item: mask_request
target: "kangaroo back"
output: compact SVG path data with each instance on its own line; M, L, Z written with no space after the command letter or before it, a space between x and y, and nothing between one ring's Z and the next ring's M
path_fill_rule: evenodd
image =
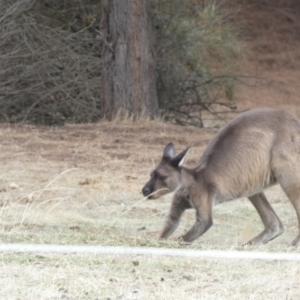
M255 109L242 114L222 128L209 144L201 159L196 171L205 170L205 173L216 186L215 187L220 194L233 196L232 198L251 195L277 182L277 178L280 172L284 160L295 162L298 158L300 147L300 124L294 115L284 111L272 109Z

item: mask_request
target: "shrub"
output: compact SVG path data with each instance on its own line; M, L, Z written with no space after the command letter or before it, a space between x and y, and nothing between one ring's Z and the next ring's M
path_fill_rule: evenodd
M190 124L203 127L202 112L207 111L219 117L218 111L224 107L234 108L234 105L226 100L232 100L235 82L232 73L237 67L235 60L241 53L242 48L238 38L238 34L231 16L212 0L206 3L194 0L187 1L173 0L155 0L153 4L153 18L155 27L157 31L157 67L158 79L157 83L160 106L164 117L168 120L182 124Z

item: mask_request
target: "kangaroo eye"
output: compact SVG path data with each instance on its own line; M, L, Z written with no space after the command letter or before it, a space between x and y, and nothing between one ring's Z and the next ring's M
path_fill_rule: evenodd
M161 176L160 174L159 179L159 180L164 181L167 179L167 176Z

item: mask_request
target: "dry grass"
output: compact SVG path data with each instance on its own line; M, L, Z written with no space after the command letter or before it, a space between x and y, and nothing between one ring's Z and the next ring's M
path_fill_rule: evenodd
M198 159L208 141L215 131L169 125L157 122L141 122L134 126L130 122L90 125L71 125L59 128L52 128L29 126L0 126L0 158L1 164L0 187L1 241L6 243L81 244L169 247L175 248L186 247L178 244L177 239L194 221L193 211L185 213L180 227L170 240L158 243L157 238L169 206L170 197L156 201L144 201L140 191L150 172L160 158L164 145L172 140L180 151L188 145L193 144L187 164L192 166ZM300 291L297 281L300 270L299 262L261 262L182 258L105 255L17 254L2 254L0 299L181 299L185 297L191 299L299 299ZM257 213L246 200L240 200L215 207L214 227L188 248L201 249L230 249L243 250L240 244L259 232L262 226ZM274 251L298 251L288 246L297 231L295 212L278 187L267 192L271 202L283 221L287 231L283 235L268 245L247 248L247 250Z
M235 262L223 260L217 263L213 260L179 259L169 258L159 259L150 257L110 256L95 257L91 256L50 256L38 255L40 256L12 257L6 257L1 264L1 277L2 287L0 293L1 298L5 299L9 295L22 297L21 299L153 299L292 299L299 299L300 294L298 285L299 267L291 262L259 262L241 261Z

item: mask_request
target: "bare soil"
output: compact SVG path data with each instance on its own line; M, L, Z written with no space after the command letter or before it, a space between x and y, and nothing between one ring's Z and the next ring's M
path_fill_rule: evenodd
M299 2L295 0L279 1L261 0L263 1L254 0L250 1L246 0L240 0L238 9L236 9L236 1L229 1L229 6L233 6L236 11L236 18L242 28L241 36L245 40L248 51L240 69L241 74L250 76L250 78L244 78L246 85L241 85L236 95L235 99L238 103L240 108L266 107L283 108L294 112L300 116L300 86L299 82L300 78L300 54L299 50L300 44L300 7Z

